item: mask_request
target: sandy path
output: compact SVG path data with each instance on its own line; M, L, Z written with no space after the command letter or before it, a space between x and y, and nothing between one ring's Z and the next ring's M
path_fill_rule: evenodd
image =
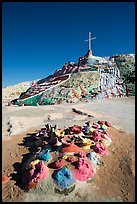
M74 104L69 104L66 106L65 104L50 106L28 107L15 107L17 106L5 107L2 113L3 135L4 139L4 132L6 127L8 131L9 126L6 125L10 120L11 126L12 124L11 131L11 135L15 135L23 132L30 128L39 128L43 125L48 121L49 116L53 125L57 120L59 125L62 125L61 119L64 125L69 125L70 122L75 121L79 121L89 120L89 117L76 114L76 113L72 112L72 108L75 108L81 111L89 114L94 116L93 120L104 120L108 120L113 121L113 124L116 128L125 130L128 134L129 133L135 134L135 97L131 97L127 98L120 98L108 99L100 101L91 102ZM9 136L9 132L5 133ZM91 117L90 120L92 121Z

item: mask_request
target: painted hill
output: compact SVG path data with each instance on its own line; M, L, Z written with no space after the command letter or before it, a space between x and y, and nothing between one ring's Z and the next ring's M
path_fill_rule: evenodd
M103 57L93 56L91 51L88 50L87 54L82 57L78 57L78 63L70 62L65 63L61 69L57 69L53 74L45 78L38 80L34 83L32 83L30 87L21 93L18 99L12 101L12 104L37 105L52 104L56 104L64 102L65 103L74 103L80 100L89 100L95 98L115 97L116 96L126 95L126 83L130 82L134 87L135 75L134 77L135 69L135 55L133 54L114 55L110 57ZM131 89L131 93L135 92Z

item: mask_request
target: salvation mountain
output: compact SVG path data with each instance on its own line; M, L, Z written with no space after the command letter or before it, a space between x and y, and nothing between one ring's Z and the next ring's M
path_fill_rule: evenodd
M21 93L19 97L11 101L12 104L23 105L50 105L64 103L74 103L80 101L87 101L93 99L99 99L115 97L120 96L126 96L127 92L127 84L131 95L135 94L135 54L117 54L109 57L105 57L93 56L91 50L88 51L83 57L79 57L77 63L75 63L70 61L64 64L62 68L57 70L51 75L45 78L32 82L30 86L26 91Z

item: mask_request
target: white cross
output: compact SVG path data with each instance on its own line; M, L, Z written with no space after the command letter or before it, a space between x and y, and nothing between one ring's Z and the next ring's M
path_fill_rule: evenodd
M91 50L91 40L93 40L97 38L95 37L91 38L91 32L89 32L89 39L84 41L89 41L89 50Z

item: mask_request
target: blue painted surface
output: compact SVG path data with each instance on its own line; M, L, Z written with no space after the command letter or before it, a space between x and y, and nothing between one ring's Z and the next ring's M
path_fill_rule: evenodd
M52 177L55 183L62 189L64 189L72 185L75 181L71 172L72 171L70 171L65 167L63 167L63 168L59 170L54 172L52 175Z
M91 152L87 154L87 156L92 162L97 163L98 162L100 157L97 153L93 152Z
M83 130L85 133L89 133L90 131L88 127L86 125Z
M43 150L39 153L38 158L46 161L49 161L52 157L50 154L50 149L45 149Z

